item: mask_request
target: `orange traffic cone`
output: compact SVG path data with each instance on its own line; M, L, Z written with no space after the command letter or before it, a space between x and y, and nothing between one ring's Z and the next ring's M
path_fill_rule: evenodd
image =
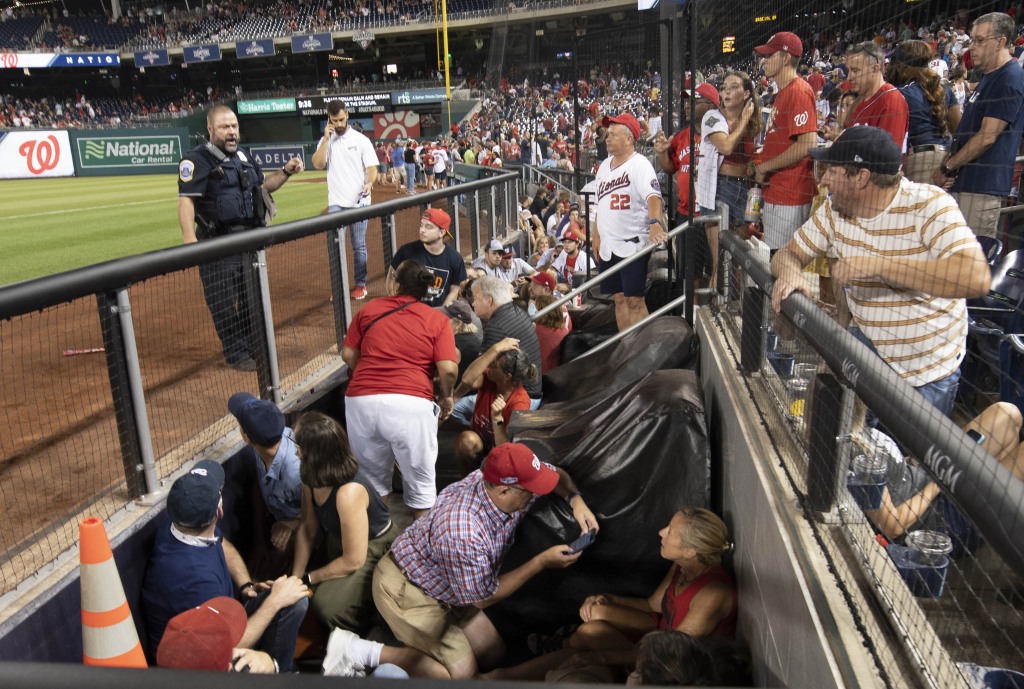
M80 573L82 608L83 661L85 665L123 667L148 667L131 614L105 529L100 518L90 517L80 523Z

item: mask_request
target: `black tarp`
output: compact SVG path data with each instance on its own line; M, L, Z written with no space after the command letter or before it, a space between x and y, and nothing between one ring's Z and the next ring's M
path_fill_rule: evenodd
M569 569L543 571L510 598L487 611L506 640L513 643L532 631L549 631L569 622L578 622L578 606L587 595L603 592L642 596L650 594L670 566L660 555L659 531L682 505L707 506L709 497L709 445L699 380L693 371L676 369L651 372L629 385L615 385L617 376L632 376L632 372L609 365L599 367L602 377L616 393L589 397L590 407L576 405L571 417L554 426L521 430L515 438L532 448L540 458L562 467L574 478L583 497L599 519L601 531L595 544ZM543 497L519 528L514 545L502 566L506 572L547 547L574 539L580 532L565 503L556 497ZM684 338L676 338L677 345L685 345Z
M672 368L691 368L696 365L698 341L689 325L682 318L666 316L652 320L611 347L595 354L569 361L543 375L544 407L550 407L555 403L573 401L588 405L595 395L603 396L632 384L651 371Z

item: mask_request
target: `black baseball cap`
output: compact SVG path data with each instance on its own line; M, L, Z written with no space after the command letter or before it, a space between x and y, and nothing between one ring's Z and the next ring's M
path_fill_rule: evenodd
M285 427L285 419L283 414L273 402L258 399L248 393L240 392L233 395L228 402L228 409L236 418L244 432L253 442L262 447L272 447L280 441Z
M894 174L899 171L902 163L902 153L888 132L879 128L867 126L854 126L847 129L828 147L811 148L809 152L812 158L827 165L850 165L883 174Z
M213 460L201 460L195 464L189 472L179 477L172 485L167 498L167 511L172 523L189 528L200 528L208 526L215 520L225 478L225 474L221 465Z

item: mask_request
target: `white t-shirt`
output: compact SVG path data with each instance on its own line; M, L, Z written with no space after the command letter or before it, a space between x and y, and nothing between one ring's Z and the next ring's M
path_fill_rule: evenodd
M333 136L328 144L326 160L327 164L328 205L346 208L356 208L359 204L359 197L366 182L366 168L377 168L378 160L373 145L365 135L349 127L343 136Z
M649 244L648 197L662 194L655 170L649 160L635 151L629 158L613 168L613 157L609 156L602 162L596 175L597 195L597 225L600 236L600 256L602 260L610 260L613 254L624 258L632 255Z
M434 161L433 170L436 173L445 172L448 159L448 154L446 150L442 148L437 148L433 150Z
M714 209L717 190L717 177L723 158L721 154L710 140L711 134L720 132L728 135L730 131L728 122L723 114L717 109L707 111L702 120L696 183L696 200L698 205L705 208Z
M978 246L977 240L950 194L935 186L911 182L904 178L893 200L885 210L872 218L846 219L832 208L831 199L827 200L796 233L794 240L801 250L809 255L839 258L866 257L935 261ZM902 378L915 387L947 377L958 368L965 354L967 327L966 301L935 296L919 291L893 287L883 279L856 279L846 287L847 300L855 323L874 344L879 354Z
M941 58L936 58L931 60L928 65L929 69L939 76L940 80L946 80L948 72L948 64Z

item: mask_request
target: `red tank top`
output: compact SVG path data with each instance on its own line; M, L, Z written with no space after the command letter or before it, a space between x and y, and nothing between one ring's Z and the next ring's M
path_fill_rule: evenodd
M716 627L711 633L712 636L731 640L735 637L737 614L737 597L735 585L728 573L720 566L715 566L697 578L677 594L675 593L682 571L676 564L675 569L668 587L662 599L662 612L658 628L671 630L676 629L686 617L693 599L707 584L714 582L725 584L732 592L732 604L730 612Z

